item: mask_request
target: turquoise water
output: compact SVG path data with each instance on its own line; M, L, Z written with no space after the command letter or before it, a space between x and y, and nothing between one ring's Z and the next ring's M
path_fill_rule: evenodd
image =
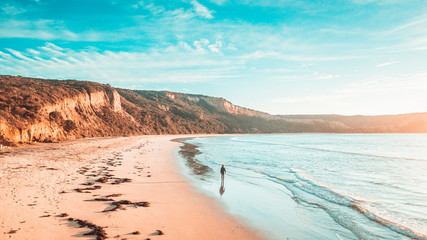
M276 135L253 135L225 137L212 137L188 139L184 141L196 145L201 153L196 156L197 164L208 166L210 170L202 175L196 175L191 168L186 167L186 172L196 186L208 194L217 198L230 213L241 218L269 239L427 239L427 134L278 134ZM225 165L227 172L222 186L219 170L221 164ZM187 165L186 160L182 158L183 165Z

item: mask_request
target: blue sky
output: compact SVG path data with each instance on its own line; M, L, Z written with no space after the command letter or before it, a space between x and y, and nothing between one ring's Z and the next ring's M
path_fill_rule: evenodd
M392 114L414 112L427 112L427 21L427 0L342 0L338 1L276 0L178 0L171 1L153 0L70 0L66 1L54 0L2 0L0 4L0 74L5 74L47 78L89 80L124 88L166 90L223 97L238 105L276 114L325 114L332 113L349 115L356 114Z

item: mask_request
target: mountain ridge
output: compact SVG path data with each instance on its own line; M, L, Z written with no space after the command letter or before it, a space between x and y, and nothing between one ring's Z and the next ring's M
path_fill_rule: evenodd
M0 75L0 145L13 145L37 141L44 142L57 142L76 138L152 134L228 133L287 133L310 132L353 133L368 133L427 132L427 113L373 116L311 115L271 115L267 113L235 105L223 98L206 96L199 94L189 94L166 91L134 90L114 88L107 84L102 84L88 81L66 80L52 80L14 76Z

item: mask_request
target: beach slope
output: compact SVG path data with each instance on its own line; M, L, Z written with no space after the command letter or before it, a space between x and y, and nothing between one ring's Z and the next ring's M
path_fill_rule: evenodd
M11 149L4 148L0 150L0 239L159 239L261 239L259 235L224 212L216 201L198 192L180 173L175 151L180 143L169 141L180 136L140 136L133 137L86 139L61 143L46 143Z

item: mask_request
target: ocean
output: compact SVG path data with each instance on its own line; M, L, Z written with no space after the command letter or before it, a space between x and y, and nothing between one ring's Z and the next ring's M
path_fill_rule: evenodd
M217 198L226 211L237 217L269 239L427 239L427 134L270 134L191 138L180 140L186 143L177 153L181 160L182 167L186 175L197 188L212 197ZM220 169L222 164L226 167L225 181L221 182Z

